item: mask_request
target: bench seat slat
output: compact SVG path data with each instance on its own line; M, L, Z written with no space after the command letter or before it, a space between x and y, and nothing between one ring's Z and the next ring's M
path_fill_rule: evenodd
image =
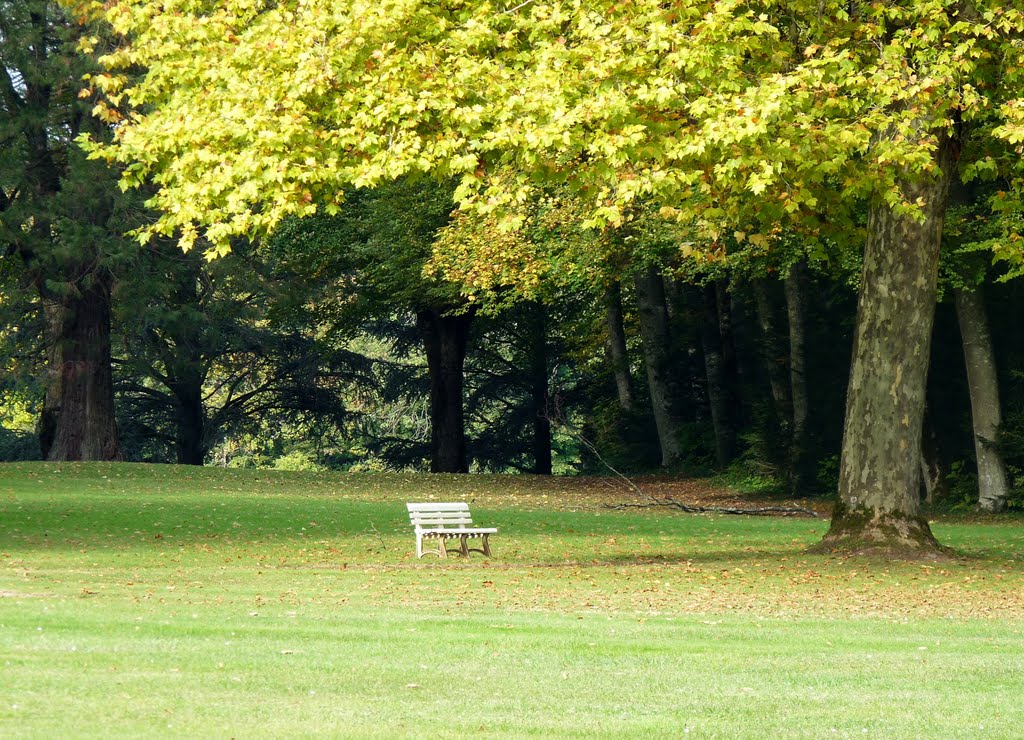
M426 529L418 530L420 534L425 536L438 535L452 535L454 536L466 534L471 535L492 534L497 532L497 528L468 528L464 529L454 528L446 528L442 529Z
M413 523L430 524L473 524L473 517L428 517L420 515L410 516Z
M417 511L438 512L463 511L468 512L469 508L468 504L464 502L458 502L436 503L431 502L429 503L407 503L407 509L411 512Z

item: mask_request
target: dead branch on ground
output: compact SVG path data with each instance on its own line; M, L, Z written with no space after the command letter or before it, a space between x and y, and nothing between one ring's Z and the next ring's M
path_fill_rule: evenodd
M659 506L671 507L689 513L714 513L761 516L776 514L790 516L805 515L818 518L819 514L813 510L808 508L797 506L792 507L776 506L753 508L725 507L696 506L688 505L671 498L655 499L651 497L653 502L641 504L608 504L605 508L620 510L630 508L647 508Z

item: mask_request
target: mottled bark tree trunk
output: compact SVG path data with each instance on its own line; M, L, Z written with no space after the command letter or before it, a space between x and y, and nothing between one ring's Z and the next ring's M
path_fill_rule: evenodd
M634 400L625 333L620 285L616 282L605 293L605 318L607 333L606 349L609 362L615 378L619 406L625 411L633 411Z
M111 367L110 322L110 279L94 273L88 283L84 281L62 301L63 325L60 341L60 409L47 459L53 461L121 460L114 411L114 400Z
M468 468L463 409L464 364L473 311L453 316L431 308L417 312L417 325L424 343L430 379L431 454L431 473L467 473Z
M710 408L716 443L716 461L719 467L725 467L734 458L736 445L736 435L726 376L726 368L719 322L719 316L716 286L712 283L704 287L704 310L701 335L707 381L707 395Z
M549 404L547 335L547 320L545 307L538 302L532 308L534 316L534 325L531 340L531 396L534 412L532 442L534 462L534 473L538 475L552 475L552 440Z
M920 447L926 383L935 306L938 258L950 180L955 163L953 142L943 139L934 157L935 175L904 178L898 183L908 201L924 203L920 217L897 213L878 198L869 208L866 241L845 420L838 496L830 529L819 547L896 555L936 553L940 549L920 509Z
M681 454L679 429L673 406L672 371L669 361L670 337L664 283L660 274L653 267L635 275L636 294L644 357L653 412L661 450L663 467L670 467L679 462Z
M983 512L1000 512L1006 508L1008 493L1006 469L996 444L996 439L1001 419L1001 409L995 359L981 289L971 291L955 289L955 302L965 358L972 413L972 421L977 465L979 493L978 506Z
M805 267L802 262L794 264L784 283L789 329L789 349L790 395L792 407L792 418L790 452L790 491L798 495L806 493L811 472L809 468L808 425L809 406L805 366L806 362L803 288Z

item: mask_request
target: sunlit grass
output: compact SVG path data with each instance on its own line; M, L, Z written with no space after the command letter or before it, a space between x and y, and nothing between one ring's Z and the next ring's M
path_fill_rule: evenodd
M320 475L120 465L31 465L0 466L0 736L214 735L219 736L455 735L734 736L1016 737L1024 721L1024 576L1020 570L1024 530L1018 523L936 522L938 537L971 556L950 564L904 564L836 559L804 553L826 530L824 520L684 515L663 509L610 510L602 505L616 495L599 482L492 477ZM499 527L492 559L416 560L404 502L428 499L471 501L478 521Z

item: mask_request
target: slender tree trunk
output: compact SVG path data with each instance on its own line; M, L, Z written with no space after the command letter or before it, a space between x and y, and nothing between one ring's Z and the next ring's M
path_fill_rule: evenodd
M652 267L643 272L638 272L635 277L638 312L644 356L652 407L662 455L662 467L671 467L680 461L681 453L678 422L673 409L672 369L669 362L670 337L664 283L660 274Z
M672 386L674 414L678 424L696 422L702 401L705 383L704 363L700 348L699 332L702 319L701 311L694 308L691 298L697 289L682 281L663 276L666 295L667 314L673 331L672 342L675 347L684 349L675 353L672 362Z
M546 310L543 304L537 303L532 308L534 315L534 326L531 339L531 395L534 412L532 437L533 441L534 473L538 475L552 475L552 440L549 407L549 399L547 349L547 323Z
M100 461L121 459L114 413L114 400L111 367L110 324L110 280L94 273L87 287L79 287L63 301L63 322L60 352L60 409L47 459L53 461Z
M921 471L924 494L924 501L930 504L942 495L945 490L944 475L938 438L934 425L931 421L929 411L926 405L923 424L921 448Z
M208 374L201 348L206 342L204 336L208 328L186 323L177 323L157 336L154 332L153 341L163 346L159 351L165 357L166 371L166 383L174 399L176 428L175 432L176 458L179 464L202 466L210 449L207 443L208 428L207 413L203 400L203 390ZM206 298L201 294L200 285L205 279L204 261L200 254L190 253L183 257L182 269L174 274L176 282L172 295L173 305L193 307L200 311L205 310Z
M728 389L718 313L717 291L715 284L709 284L703 289L704 309L701 335L707 381L707 392L716 442L716 462L721 469L725 467L734 459L736 444L736 437Z
M616 281L605 293L605 314L607 333L606 349L610 365L614 374L619 404L624 411L632 411L634 406L633 388L626 343L620 285Z
M810 475L808 458L809 454L807 425L809 410L805 365L806 356L803 287L805 266L799 261L792 268L784 283L789 329L789 343L790 395L792 406L792 417L790 459L790 491L798 495L806 492Z
M736 304L728 289L727 281L718 279L715 283L716 310L722 354L722 372L729 417L732 421L734 430L742 426L745 419L742 388L744 379L736 339L736 317L742 313L736 310Z
M431 452L431 472L444 473L467 473L468 468L463 409L464 364L473 310L457 315L448 315L433 308L417 312L417 325L424 342L430 380Z
M1006 509L1008 494L1006 469L996 444L996 439L1001 419L1001 410L995 359L981 288L971 291L955 289L955 301L965 358L970 396L978 476L979 495L978 506L984 512L999 512Z
M788 449L792 421L791 382L787 375L788 357L777 328L775 313L765 279L760 278L753 281L752 285L757 311L757 316L762 338L761 353L767 373L774 408L779 427L786 438L786 445Z
M951 174L955 166L953 142L943 139L935 155L935 176L898 182L907 201L924 203L920 219L896 212L879 199L870 206L845 421L838 497L830 529L819 548L902 555L935 553L940 549L920 509L920 448L930 344L935 306L938 258Z

